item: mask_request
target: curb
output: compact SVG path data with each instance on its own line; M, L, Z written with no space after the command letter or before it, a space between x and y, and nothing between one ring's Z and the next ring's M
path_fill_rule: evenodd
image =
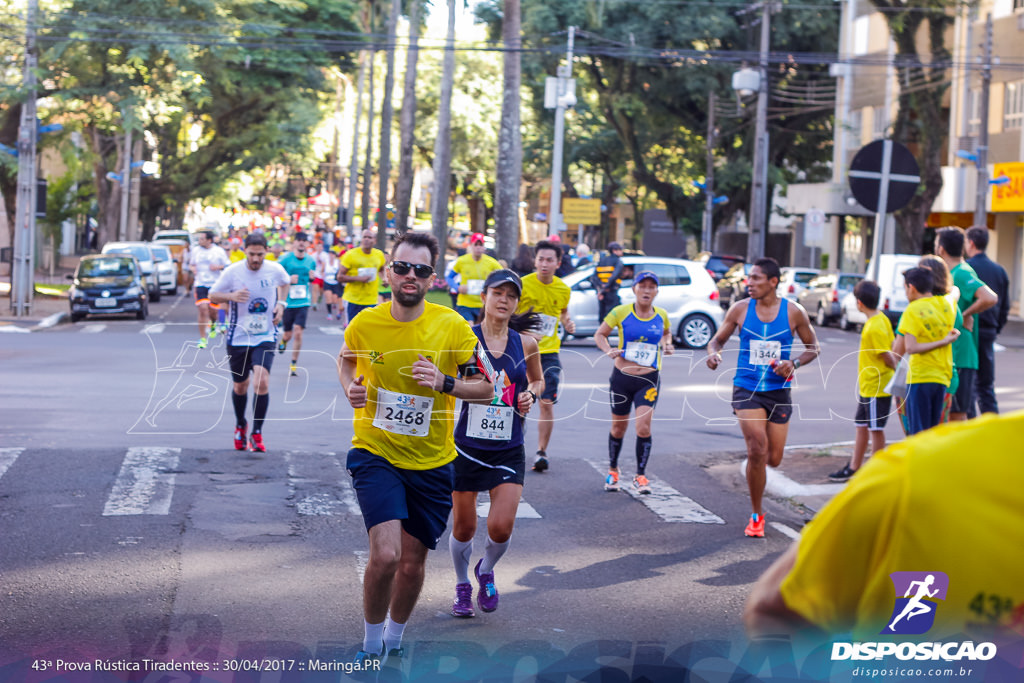
M70 314L66 311L55 313L43 319L36 325L30 329L37 330L50 328L67 321L70 317Z

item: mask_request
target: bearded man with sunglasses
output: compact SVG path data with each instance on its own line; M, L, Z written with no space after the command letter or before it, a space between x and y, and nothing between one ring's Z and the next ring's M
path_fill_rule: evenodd
M355 413L352 447L346 461L368 533L370 549L363 585L364 642L355 662L365 670L390 657L402 657L401 639L424 582L427 551L435 548L444 531L452 504L455 450L453 434L456 398L486 404L493 398L493 371L470 325L454 310L424 301L433 280L440 247L434 237L428 233L406 232L395 241L388 270L393 300L361 312L348 326L338 362L340 382Z

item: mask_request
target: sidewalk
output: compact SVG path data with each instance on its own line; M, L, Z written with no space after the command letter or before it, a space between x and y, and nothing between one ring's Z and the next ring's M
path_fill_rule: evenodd
M44 295L36 292L31 305L31 311L28 315L21 317L16 316L12 309L10 297L10 282L0 282L0 331L44 329L69 320L69 304L66 296L54 296ZM37 283L37 287L46 287Z

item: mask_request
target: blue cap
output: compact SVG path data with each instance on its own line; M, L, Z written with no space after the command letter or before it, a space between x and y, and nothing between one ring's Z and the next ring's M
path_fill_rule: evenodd
M655 284L660 286L659 280L656 274L650 271L643 271L634 275L634 284L639 284L642 280L647 279L653 280Z

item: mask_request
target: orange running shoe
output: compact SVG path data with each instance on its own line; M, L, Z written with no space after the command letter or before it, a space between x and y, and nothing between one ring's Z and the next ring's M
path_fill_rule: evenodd
M751 515L751 519L745 530L745 535L749 537L763 538L764 536L765 519L763 514L759 515L755 513Z
M636 475L633 480L633 484L637 493L646 495L651 493L651 489L649 479L644 475Z

